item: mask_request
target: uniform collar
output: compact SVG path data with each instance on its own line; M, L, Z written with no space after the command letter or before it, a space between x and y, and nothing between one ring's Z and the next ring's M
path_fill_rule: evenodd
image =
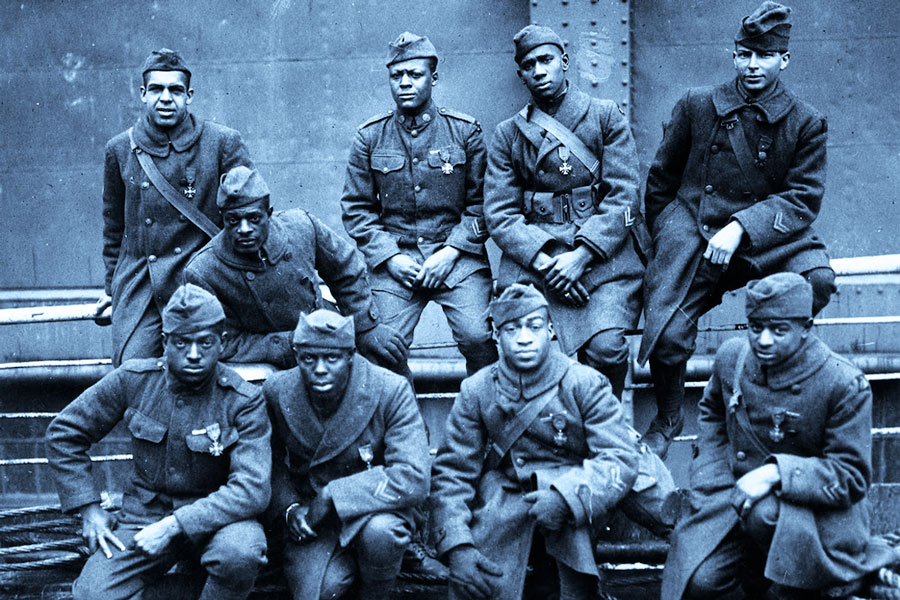
M747 359L748 366L757 380L762 381L771 389L778 390L787 388L807 379L820 369L831 355L829 347L811 333L793 356L783 363L776 365L767 366L761 365L751 350Z
M163 130L158 128L149 121L149 117L145 115L138 120L133 129L134 137L136 145L149 154L162 158L168 157L170 147L179 152L183 152L192 146L201 136L203 128L203 122L197 123L193 115L189 113L177 126L170 130Z
M713 96L713 101L718 117L725 117L746 107L754 109L770 124L778 123L794 106L794 99L779 79L776 84L768 93L761 97L752 97L742 89L736 77L730 82L716 87Z
M216 235L213 241L213 250L216 256L224 263L232 267L242 270L259 272L265 270L265 263L256 255L252 256L236 253L226 237L224 231ZM288 239L283 226L277 214L273 214L269 221L269 230L268 237L262 248L263 254L269 264L275 265L286 255L288 247Z
M222 365L218 363L208 378L204 381L197 385L189 385L176 378L166 366L164 368L166 384L168 389L172 394L181 395L208 396L214 383L222 374ZM161 360L165 361L164 356Z
M406 115L397 110L395 114L396 121L400 124L403 129L409 132L415 130L420 131L427 127L435 118L437 113L437 109L432 100L428 104L419 114L414 116Z
M530 400L557 386L568 370L570 365L570 359L557 349L552 348L544 362L535 371L527 372L517 371L509 367L501 356L497 364L498 385L501 393L504 397L514 402L521 400Z
M584 118L590 106L591 97L583 92L570 82L567 82L567 89L562 97L562 101L559 105L556 111L552 116L562 124L571 130ZM529 102L529 121L532 108L537 106L533 99Z

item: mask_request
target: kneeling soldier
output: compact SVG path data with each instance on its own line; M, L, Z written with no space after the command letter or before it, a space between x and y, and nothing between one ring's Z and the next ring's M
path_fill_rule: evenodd
M698 450L691 466L691 515L676 528L663 579L662 598L820 598L818 590L852 581L895 560L888 545L870 538L866 497L871 481L871 391L864 375L811 334L814 292L802 275L782 272L751 283L747 287L748 340L737 338L726 341L717 352L713 373L700 404Z
M160 578L186 554L198 556L208 575L200 597L205 600L246 599L267 556L263 528L253 518L264 510L270 498L270 426L260 392L235 372L219 364L224 313L217 299L203 289L188 284L177 289L162 314L164 358L129 360L79 396L52 421L47 432L48 455L64 511L81 511L85 541L93 552L73 587L74 598L121 599L138 597L154 578ZM119 421L124 421L131 438L134 467L125 491L118 526L114 528L114 518L101 509L94 486L88 449L106 435Z
M445 441L435 461L432 492L433 516L438 552L450 557L451 597L520 599L535 531L541 533L547 553L557 562L562 599L595 598L598 573L593 553L594 537L619 502L627 514L662 521L663 505L675 485L660 458L636 442L640 436L626 424L619 403L604 375L571 359L551 345L552 330L546 299L533 287L513 283L490 307L501 359L463 382L448 419ZM654 529L664 533L666 524L660 521Z
M358 573L360 597L372 600L389 597L405 549L413 533L413 508L427 497L430 460L424 425L410 385L404 378L374 365L355 353L353 321L330 311L320 310L301 315L292 339L298 367L279 374L267 381L263 390L274 425L273 448L273 498L270 512L285 520L284 571L294 600L338 599L348 593Z

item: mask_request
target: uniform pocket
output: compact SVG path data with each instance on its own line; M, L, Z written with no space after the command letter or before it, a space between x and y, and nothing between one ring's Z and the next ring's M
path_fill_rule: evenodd
M125 416L128 421L128 429L132 437L132 446L133 462L136 476L147 488L154 489L160 485L160 478L164 465L164 441L168 429L166 425L134 409L128 409Z
M449 163L452 167L465 164L467 159L465 151L462 147L454 145L449 145L430 150L427 156L428 165L433 168L444 168L444 165Z
M211 489L223 484L227 480L230 464L230 449L239 439L238 429L231 427L222 428L217 444L205 433L193 433L185 435L185 442L189 450L190 470L193 484L198 490Z
M370 159L370 165L372 170L385 174L400 170L405 165L405 157L401 155L373 155Z

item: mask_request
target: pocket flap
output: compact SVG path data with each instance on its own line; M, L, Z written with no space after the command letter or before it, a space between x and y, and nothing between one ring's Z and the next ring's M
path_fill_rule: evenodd
M430 150L427 157L429 167L440 168L447 162L453 165L460 165L466 163L466 155L464 149L458 146L446 146L441 148ZM447 159L441 156L442 152Z
M387 173L401 169L404 165L406 157L398 155L372 155L370 161L372 170L379 171L383 173Z
M128 428L130 432L135 438L154 443L159 443L164 439L168 427L136 410L132 412L131 420L129 421Z
M188 434L185 436L186 444L191 451L199 453L211 454L210 448L213 444L213 440L205 433L201 434ZM238 433L236 428L224 428L218 441L223 451L235 443L238 439Z

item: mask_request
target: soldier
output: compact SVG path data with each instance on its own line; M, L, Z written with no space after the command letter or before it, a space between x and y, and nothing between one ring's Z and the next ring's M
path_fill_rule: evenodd
M450 558L450 598L491 598L502 600L521 598L534 533L542 535L545 547L558 566L561 599L596 598L598 572L593 553L593 539L617 504L663 535L673 522L665 508L675 483L659 457L638 445L639 434L626 425L619 403L605 377L551 347L552 328L547 300L531 285L512 284L491 304L490 315L500 350L500 361L465 380L448 417L445 440L435 461L432 490L433 520L438 552Z
M225 228L191 259L185 270L185 279L213 292L222 303L226 314L226 336L223 358L235 362L268 362L280 368L297 366L289 341L299 313L312 311L323 303L318 283L320 275L337 300L338 307L355 321L356 343L361 353L387 368L396 368L405 358L405 344L398 332L380 323L369 289L364 261L352 244L340 237L317 218L300 209L273 213L268 187L257 171L239 165L222 176L217 202Z
M625 330L636 327L640 311L640 292L643 267L629 233L639 214L638 161L627 119L613 101L592 98L567 81L568 57L559 36L547 27L528 25L514 36L517 73L531 94L531 101L522 111L497 126L488 156L485 190L485 215L490 234L503 252L498 280L501 290L513 282L533 282L544 290L563 351L570 355L580 352L580 360L607 376L617 397L621 397L628 367Z
M265 509L270 497L270 427L261 393L233 371L218 363L222 348L223 309L213 295L191 284L177 288L162 315L165 356L160 359L136 359L127 361L68 405L51 423L47 431L48 457L55 477L63 511L81 513L84 537L92 554L72 589L75 599L122 599L138 597L153 579L160 580L172 566L186 555L197 556L207 575L201 596L202 600L247 598L260 567L266 563L266 545L263 529L254 517ZM117 528L114 517L101 509L91 473L90 446L104 437L121 420L130 434L133 460Z
M190 257L219 230L215 204L220 175L237 165L251 165L248 152L238 132L211 121L199 121L188 110L194 94L191 84L191 72L177 52L164 48L149 54L142 68L141 100L147 111L131 128L111 139L106 146L103 192L103 256L106 269L105 295L97 305L97 315L112 305L113 364L117 366L129 358L160 356L162 352L160 314L180 280L182 270Z
M778 78L789 63L790 8L766 1L753 14L744 18L735 40L734 65L738 77L722 85L690 90L677 102L648 176L645 199L647 221L653 233L655 258L648 265L645 281L645 324L639 361L649 361L659 411L644 437L648 445L664 457L672 438L682 431L685 367L695 348L698 318L719 303L723 294L765 274L783 271L800 272L814 287L814 315L825 306L836 287L824 245L810 227L819 211L824 191L826 164L826 121L819 112L790 93Z
M436 49L428 38L405 32L389 45L388 73L396 109L369 119L358 129L350 154L345 185L341 201L344 226L366 258L372 278L373 294L386 323L402 332L408 346L412 343L414 328L429 301L440 303L470 374L496 360L496 352L484 314L491 295L492 282L484 245L488 235L483 220L483 180L485 152L480 126L474 118L448 108L438 108L432 101L432 88L438 81Z
M818 590L852 581L897 559L885 542L870 537L866 497L871 481L871 391L865 376L811 333L814 292L803 276L793 273L779 273L747 285L748 341L737 337L724 342L716 356L712 377L700 402L700 437L691 468L691 514L677 526L664 572L662 598L820 598Z
M273 448L273 497L269 512L285 522L284 571L294 600L341 599L359 577L359 597L374 600L388 598L401 564L403 553L413 534L413 508L427 497L430 459L424 426L410 384L402 377L375 366L354 352L354 321L330 311L320 310L300 317L292 340L298 367L275 375L265 383L263 390L274 425Z

